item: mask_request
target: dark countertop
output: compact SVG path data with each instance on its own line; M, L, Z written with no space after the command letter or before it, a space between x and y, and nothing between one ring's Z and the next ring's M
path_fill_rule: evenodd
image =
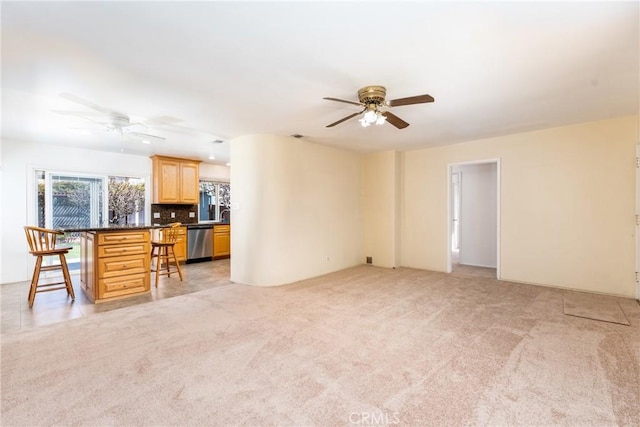
M169 226L167 225L154 224L150 225L128 225L116 224L99 227L73 228L60 228L56 230L66 233L77 232L114 232L129 231L151 229L167 228ZM230 222L200 222L202 223L188 224L181 224L188 228L191 226L200 227L209 225L212 227L219 225L230 225Z
M127 231L142 230L151 229L166 228L168 225L118 225L114 224L100 227L76 228L70 228L56 229L65 233L76 232L116 232Z

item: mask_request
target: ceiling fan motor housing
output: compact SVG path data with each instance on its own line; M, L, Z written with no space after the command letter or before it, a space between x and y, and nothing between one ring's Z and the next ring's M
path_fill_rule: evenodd
M367 105L371 104L380 105L385 101L386 92L386 88L382 86L367 86L358 90L359 101L363 104Z
M120 128L129 126L131 124L128 116L114 114L110 117L109 118L109 123L112 127L116 128Z

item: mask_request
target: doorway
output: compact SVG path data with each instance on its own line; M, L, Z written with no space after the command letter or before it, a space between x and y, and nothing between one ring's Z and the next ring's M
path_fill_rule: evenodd
M474 276L500 278L500 249L499 245L500 225L500 159L485 160L452 164L448 164L447 231L447 271Z

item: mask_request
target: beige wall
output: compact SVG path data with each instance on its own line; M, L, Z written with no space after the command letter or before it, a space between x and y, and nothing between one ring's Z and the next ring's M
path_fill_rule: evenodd
M231 278L232 282L263 286L280 285L342 269L362 263L362 215L361 211L362 161L359 154L315 144L294 138L269 135L248 135L231 140L231 176L233 204Z
M501 158L501 227L500 250L501 279L635 297L635 268L635 145L638 139L638 117L625 117L488 139L449 146L403 152L403 170L402 265L439 271L447 271L447 165L451 163L496 158Z
M384 151L365 155L363 161L363 261L368 256L372 257L373 265L391 268L399 266L399 215L400 197L399 176L400 170L399 161L400 157L397 151Z
M199 178L202 180L208 180L224 182L230 182L230 168L226 166L201 163L199 169Z

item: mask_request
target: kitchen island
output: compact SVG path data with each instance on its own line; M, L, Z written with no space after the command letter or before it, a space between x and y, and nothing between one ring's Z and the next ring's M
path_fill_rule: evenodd
M74 229L65 229L64 232L80 232L80 268L81 288L85 295L94 303L99 303L150 292L150 230L154 228L162 228L155 226L111 226L105 227Z

